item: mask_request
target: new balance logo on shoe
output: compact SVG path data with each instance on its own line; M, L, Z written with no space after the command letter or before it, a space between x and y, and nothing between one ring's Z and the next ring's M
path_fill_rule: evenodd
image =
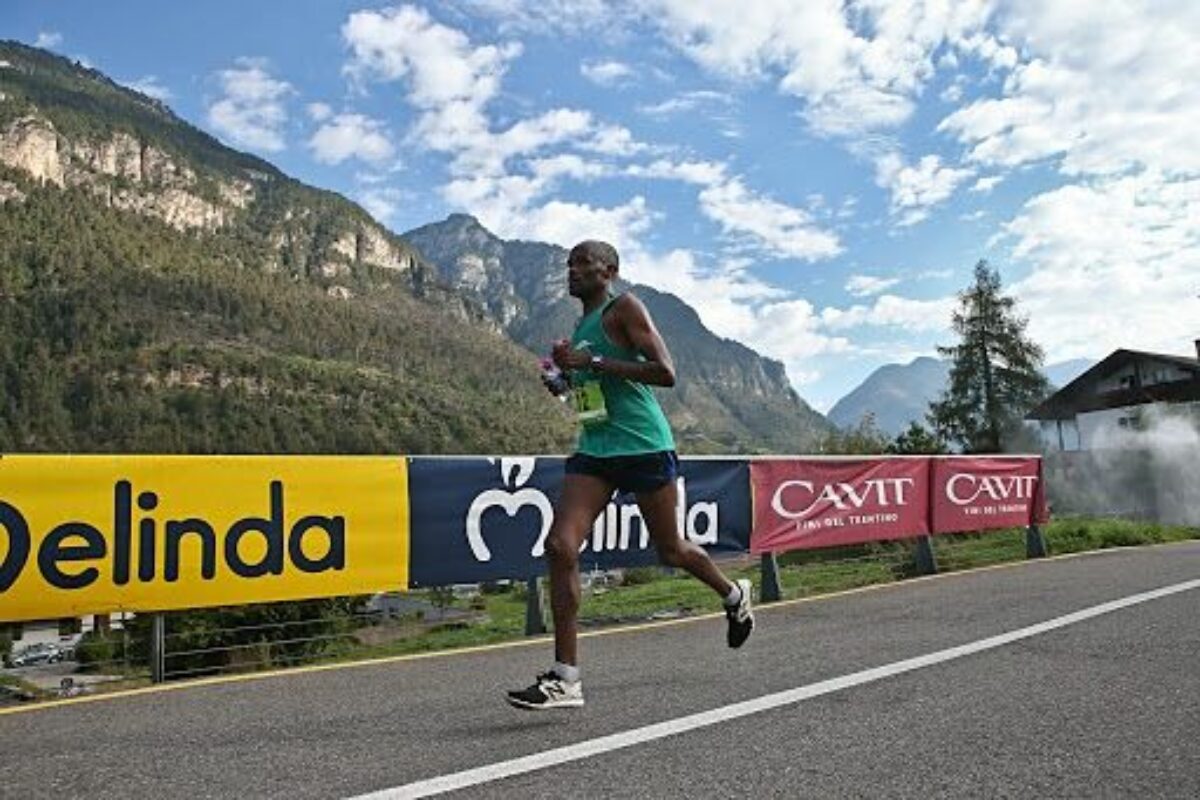
M508 692L506 698L510 705L524 710L542 710L556 708L571 708L584 706L581 681L571 682L565 681L552 670L537 676L535 683L523 690Z
M754 628L754 619L751 608L751 584L749 580L741 579L736 582L740 592L740 599L736 605L725 607L728 627L727 632L727 643L730 648L738 648L742 646Z

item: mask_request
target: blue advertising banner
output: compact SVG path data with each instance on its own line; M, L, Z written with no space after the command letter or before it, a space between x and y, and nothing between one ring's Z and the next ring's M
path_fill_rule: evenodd
M544 547L562 485L564 461L563 457L523 457L410 458L409 466L410 530L410 587L524 578L545 574ZM692 460L683 458L679 469L677 518L681 535L715 553L744 553L749 549L751 512L748 460ZM597 519L581 550L581 570L605 569L657 563L655 550L632 495L617 495Z

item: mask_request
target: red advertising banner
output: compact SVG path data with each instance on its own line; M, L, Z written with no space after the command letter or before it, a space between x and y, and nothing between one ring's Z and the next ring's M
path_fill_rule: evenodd
M752 461L750 469L754 510L751 553L779 552L913 537L929 533L929 461L920 457L840 460L798 459Z
M933 461L932 527L936 533L944 533L1021 526L1044 522L1048 519L1042 480L1041 459L1034 457L992 457L981 458L961 457L938 458Z

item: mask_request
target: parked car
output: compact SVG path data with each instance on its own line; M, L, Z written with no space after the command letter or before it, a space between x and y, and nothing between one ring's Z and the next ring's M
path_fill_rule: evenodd
M9 661L10 666L17 667L54 663L64 660L64 655L62 651L57 645L50 643L35 643L11 654Z

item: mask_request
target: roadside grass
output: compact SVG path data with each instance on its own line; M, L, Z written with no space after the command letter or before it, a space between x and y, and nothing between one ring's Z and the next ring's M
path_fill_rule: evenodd
M652 566L625 570L623 579L604 585L596 583L584 591L579 624L582 632L613 625L682 617L719 611L721 607L709 589L681 572ZM860 587L895 582L918 575L913 542L905 541L787 553L777 557L783 599L817 596ZM405 636L368 647L350 645L336 655L336 660L352 660L498 643L524 638L526 586L520 583L505 593L476 596L476 620L436 625ZM1200 539L1200 528L1114 519L1070 518L1052 521L1042 529L1050 556L1100 549ZM933 543L939 572L951 572L1026 559L1026 532L1024 527L987 532L934 536ZM730 579L749 578L759 590L762 572L757 558L740 557L720 564ZM455 597L452 607L468 609L472 600ZM549 599L543 587L543 609L549 623Z

